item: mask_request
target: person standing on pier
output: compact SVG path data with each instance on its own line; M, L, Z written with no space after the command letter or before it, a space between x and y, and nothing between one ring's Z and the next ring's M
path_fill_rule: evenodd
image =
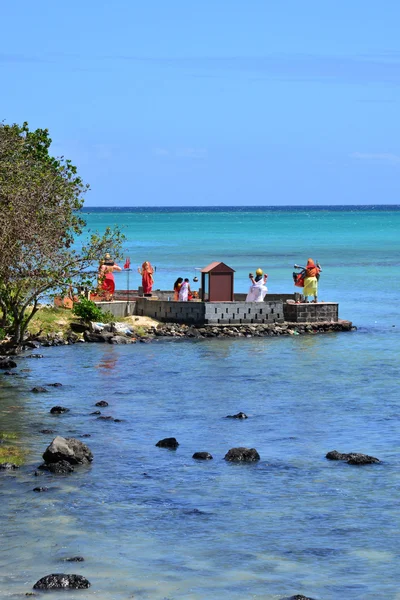
M185 279L180 288L179 293L179 301L188 301L189 299L189 293L191 296L191 292L188 278L185 278Z
M313 302L317 304L318 290L318 284L319 276L322 270L319 264L314 263L313 259L309 258L307 262L307 266L305 268L304 286L303 290L304 302L308 303L308 296L314 296Z
M139 274L142 276L142 281L143 293L146 295L151 294L153 285L154 284L154 280L153 276L154 270L149 261L145 261L138 269Z
M266 286L268 275L263 273L262 269L258 268L256 271L256 275L255 279L252 273L248 274L252 284L250 287L249 292L246 298L246 302L263 302L268 290Z
M104 292L105 300L108 301L112 301L115 290L115 281L113 273L115 271L122 271L122 268L117 265L111 258L110 254L107 253L104 258L101 262L99 268L99 286L100 290Z
M174 288L174 301L178 301L179 299L179 292L183 282L183 278L180 277L175 281L174 285L173 290Z

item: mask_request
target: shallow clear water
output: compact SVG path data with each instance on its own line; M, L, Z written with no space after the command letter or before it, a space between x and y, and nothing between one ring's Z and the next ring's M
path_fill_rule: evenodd
M2 527L0 534L0 598L10 598L30 591L36 579L53 572L81 573L93 583L88 591L67 592L68 599L209 600L279 599L299 592L317 599L399 599L399 548L398 498L400 483L399 424L400 408L398 389L399 349L396 267L382 265L400 256L392 253L380 262L385 290L363 279L364 268L355 267L337 283L337 292L342 314L361 326L357 332L297 337L158 342L128 346L81 345L42 349L43 360L19 358L18 377L0 376L0 431L19 433L17 443L30 451L28 465L14 473L0 473ZM64 436L92 435L86 441L95 455L92 465L65 477L33 476L45 448L54 436L38 433L47 427ZM363 452L381 458L383 464L357 467L324 459L327 450ZM262 459L256 464L228 464L222 457L233 446L256 447ZM104 399L111 404L101 412L123 420L119 423L98 421L91 415L96 401ZM157 440L173 435L181 443L175 452L155 447ZM59 381L64 385L39 396L29 392L33 386ZM366 269L376 269L380 252L369 249ZM199 462L191 459L195 450L211 452L213 461ZM56 403L71 408L69 414L52 416L49 411ZM325 270L323 284L333 290L334 268ZM243 410L249 417L245 422L224 418ZM84 555L84 563L63 563L63 557ZM47 485L50 491L38 495L31 490L38 485ZM52 592L51 598L65 600L65 593ZM302 241L300 257L308 254ZM388 225L387 239L395 242Z

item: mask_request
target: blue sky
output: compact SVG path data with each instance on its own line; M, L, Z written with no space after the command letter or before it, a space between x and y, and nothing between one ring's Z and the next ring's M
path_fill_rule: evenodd
M44 0L16 0L2 3L2 32L0 40L0 117L9 123L27 120L32 128L47 126L53 139L52 153L69 157L92 188L86 198L86 206L385 204L400 203L400 122L398 109L400 96L400 1L391 0L380 3L375 0L147 0L72 0L67 3Z

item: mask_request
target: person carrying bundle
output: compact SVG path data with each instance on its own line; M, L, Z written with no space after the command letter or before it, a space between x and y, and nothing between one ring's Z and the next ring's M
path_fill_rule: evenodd
M304 286L303 290L304 302L308 303L308 296L313 296L314 298L313 302L316 303L318 302L318 281L322 270L319 264L314 263L313 259L309 258L306 266L304 269Z

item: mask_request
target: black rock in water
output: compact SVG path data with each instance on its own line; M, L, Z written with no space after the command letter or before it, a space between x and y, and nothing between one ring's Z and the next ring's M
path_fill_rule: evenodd
M297 595L291 596L292 597L281 599L284 600L314 600L313 598L307 597L303 595L299 594L295 594Z
M240 419L246 419L248 418L246 414L242 412L240 412L235 415L227 415L226 419L227 418Z
M46 384L47 386L54 387L62 387L62 384L57 382L56 383L52 383Z
M33 488L33 491L36 492L43 492L48 491L48 487L42 486L44 487L37 487Z
M233 448L228 451L224 458L226 460L232 462L252 462L260 460L260 457L256 449L252 448L251 449L243 447L236 447L238 448Z
M113 420L115 419L111 416L106 416L102 415L97 418L97 420L105 420L110 421L108 420Z
M63 559L63 561L68 562L83 562L84 560L85 559L81 556L75 556L73 557L68 557Z
M48 390L45 388L41 386L37 386L31 389L33 390L30 390L34 393L48 393Z
M90 412L90 416L94 416L101 415L101 411L95 411L91 413Z
M69 412L70 409L60 406L55 406L50 409L50 413L53 414L62 414L68 412Z
M48 471L54 474L65 474L70 473L74 471L74 467L70 463L65 460L63 460L53 463L45 463L39 466L39 469Z
M0 463L0 470L14 470L19 468L19 466L13 463L6 462L4 463Z
M58 589L86 589L90 587L90 582L84 577L80 575L72 574L62 574L58 573L45 576L39 580L34 584L33 589L47 590Z
M15 368L17 367L17 363L13 360L9 358L4 358L4 357L0 359L0 369L4 369L6 370L10 369Z
M177 438L172 437L170 438L165 438L157 442L156 445L158 447L173 449L176 449L179 445L179 444L176 439Z
M65 461L71 465L82 464L87 464L93 460L93 455L88 446L79 440L74 438L64 438L58 435L47 448L43 454L43 458L46 463L57 463L60 461Z
M43 429L38 431L43 434L50 434L48 435L54 434L54 430L50 429Z
M326 453L326 458L330 460L340 460L345 461L349 464L354 465L361 465L377 463L381 462L378 458L360 453L341 453L335 450Z
M202 460L209 460L213 459L213 457L210 453L206 452L195 452L192 457L193 459Z
M37 359L44 358L44 355L40 354L29 354L31 355L27 355L25 358L33 359Z
M98 402L96 402L95 406L101 407L105 407L109 406L109 403L107 402L108 401L102 400Z

